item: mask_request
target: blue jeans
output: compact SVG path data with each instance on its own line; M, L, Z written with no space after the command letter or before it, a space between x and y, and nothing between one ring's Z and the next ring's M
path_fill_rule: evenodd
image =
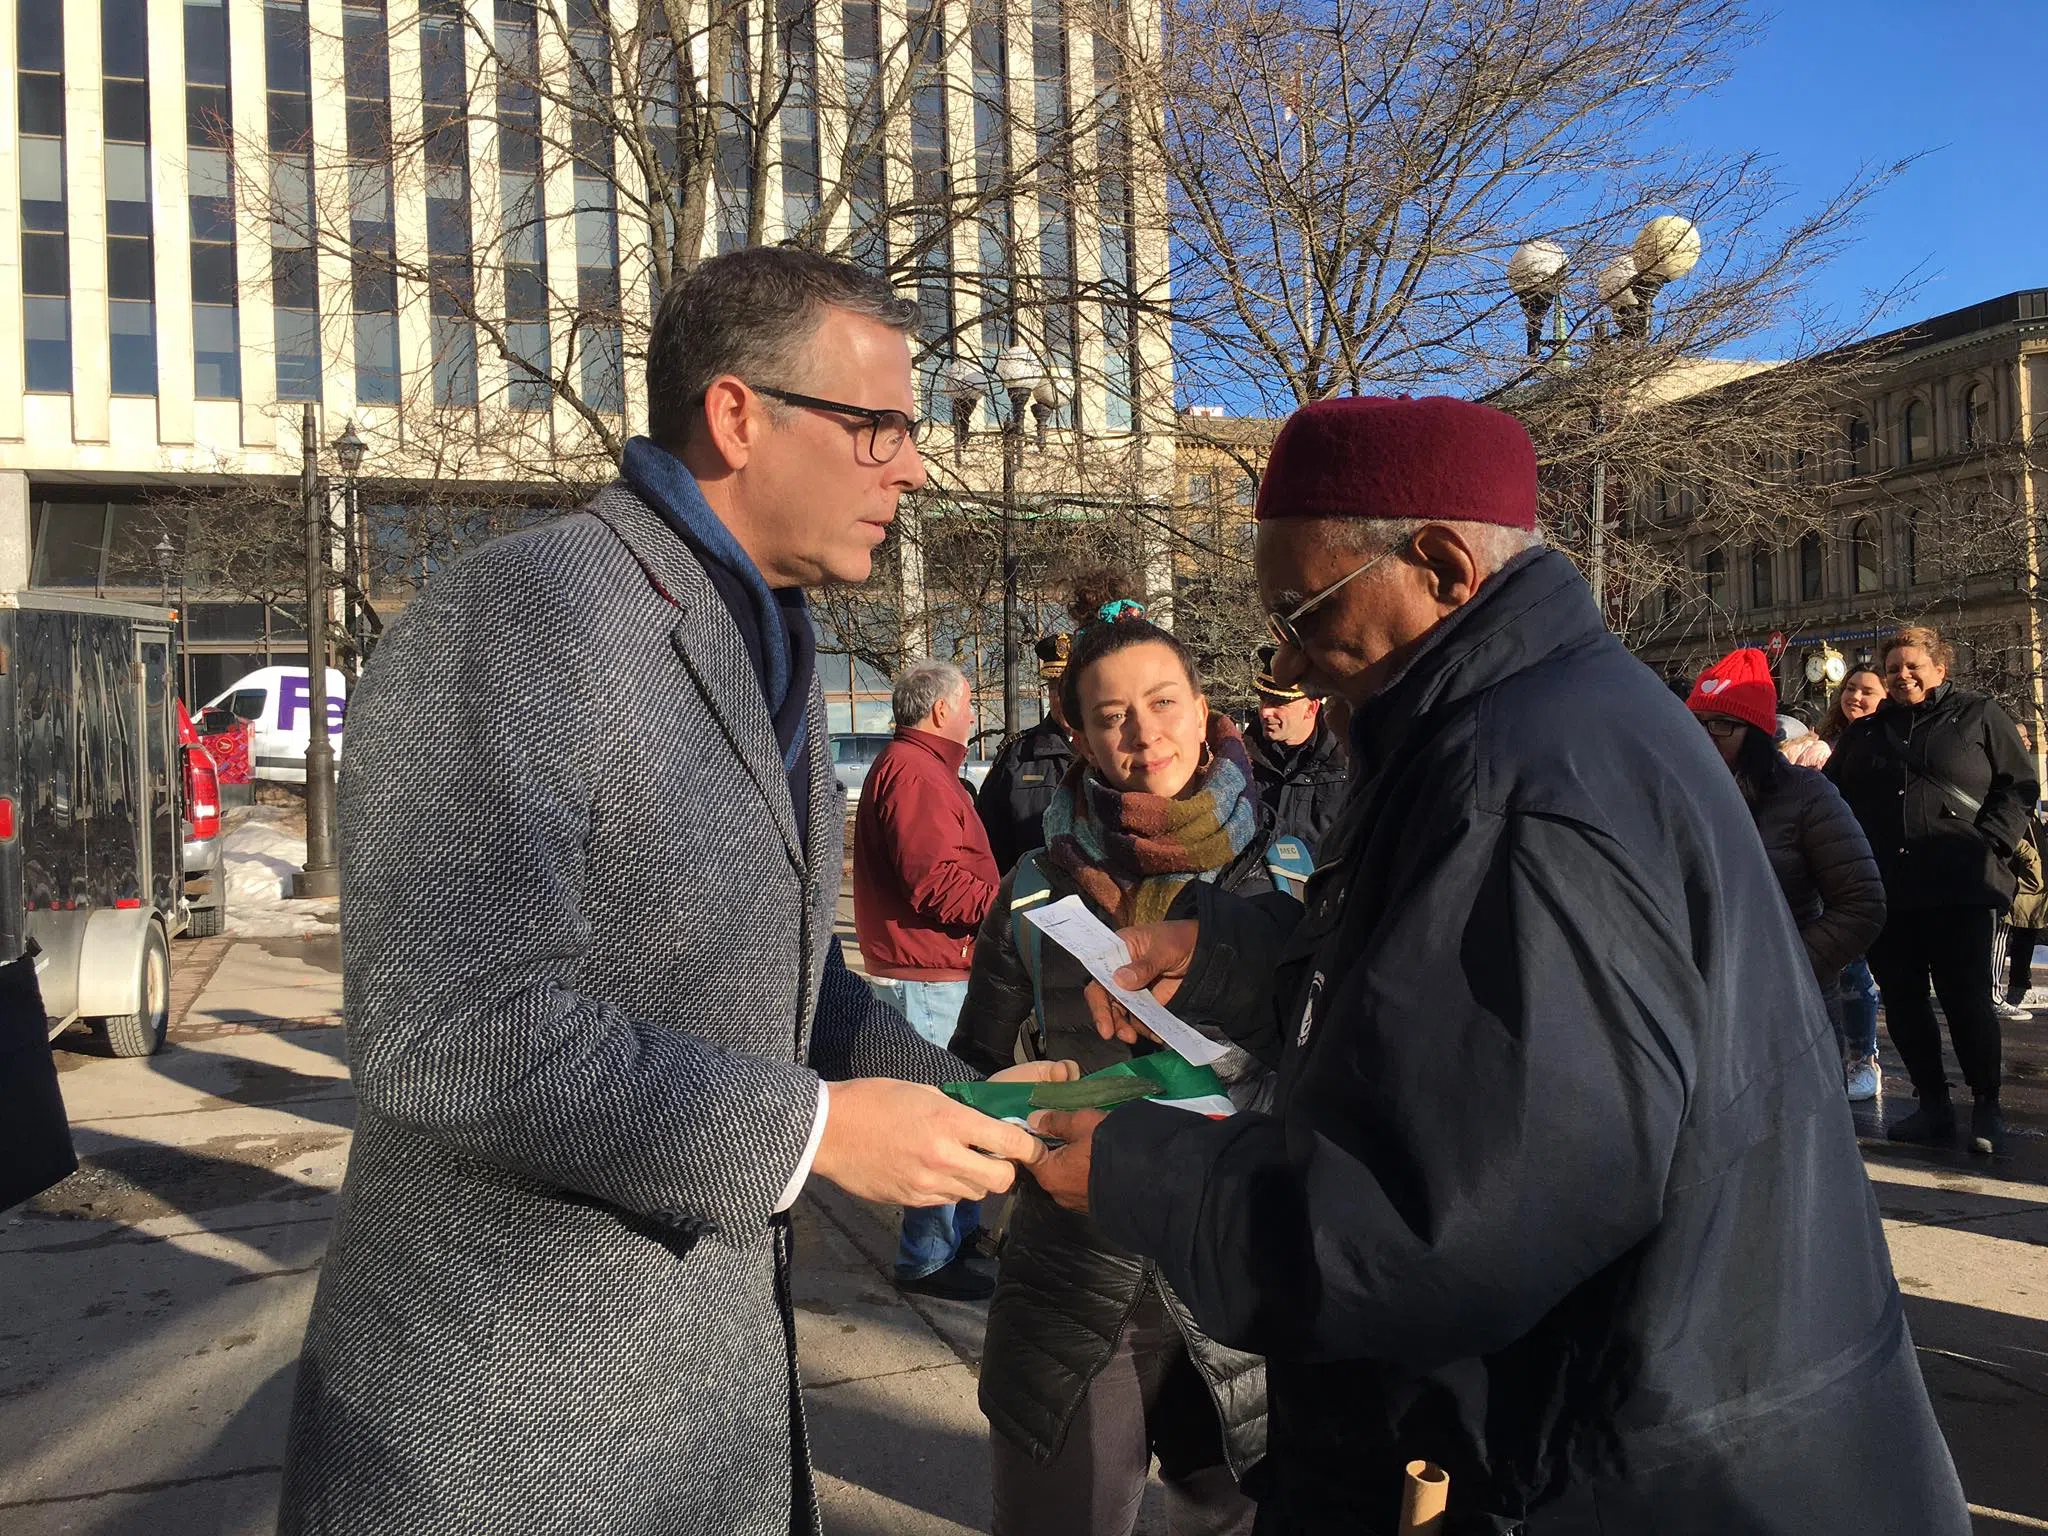
M977 1201L926 1208L905 1208L895 1269L898 1281L920 1280L949 1264L980 1227L980 1209ZM967 993L967 982L893 980L871 977L870 984L878 997L902 1013L921 1037L943 1048L949 1044Z
M1858 1061L1875 1056L1877 1051L1877 1020L1880 995L1866 958L1859 958L1845 968L1840 977L1838 1027L1845 1061Z

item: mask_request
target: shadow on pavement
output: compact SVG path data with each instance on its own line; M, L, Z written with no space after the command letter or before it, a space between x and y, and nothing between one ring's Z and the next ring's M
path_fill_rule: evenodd
M2048 1322L1907 1294L1906 1309L1926 1381L1962 1482L1972 1504L2048 1522L2048 1488L2041 1475L2044 1423L2048 1423ZM2032 1528L2001 1522L1987 1525L1980 1515L1978 1531Z

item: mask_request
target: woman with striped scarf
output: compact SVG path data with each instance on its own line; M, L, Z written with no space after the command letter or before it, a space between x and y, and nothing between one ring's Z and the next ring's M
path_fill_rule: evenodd
M1123 1536L1132 1529L1154 1455L1159 1460L1172 1536L1232 1536L1252 1530L1253 1506L1238 1483L1265 1451L1264 1362L1207 1339L1149 1262L1112 1246L1088 1218L1060 1210L1029 1180L1020 1181L990 1312L979 1397L991 1424L995 1536ZM1264 859L1272 818L1258 803L1245 746L1234 723L1209 707L1185 644L1139 616L1087 626L1073 642L1062 697L1079 758L1044 817L1045 846L1008 876L981 933L953 1051L986 1072L1031 1056L1077 1059L1085 1074L1131 1058L1133 1047L1099 1038L1082 997L1086 976L1078 963L1050 943L1040 946L1035 976L1020 948L1013 904L1028 883L1053 900L1075 893L1111 928L1161 919L1183 888L1198 879L1245 891L1274 889Z

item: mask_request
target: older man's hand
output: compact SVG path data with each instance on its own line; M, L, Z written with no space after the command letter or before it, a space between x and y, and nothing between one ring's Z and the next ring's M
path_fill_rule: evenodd
M1028 1118L1032 1129L1040 1135L1066 1143L1048 1151L1029 1169L1047 1194L1062 1207L1085 1214L1089 1208L1089 1182L1092 1164L1092 1139L1097 1128L1108 1116L1103 1110L1084 1110L1068 1112L1039 1111Z
M1130 954L1130 962L1116 973L1116 982L1130 991L1148 988L1160 1003L1169 1004L1192 966L1200 926L1195 920L1177 920L1128 927L1118 932ZM1133 1045L1141 1040L1156 1041L1157 1037L1099 984L1090 981L1084 995L1099 1035L1105 1040L1114 1039Z

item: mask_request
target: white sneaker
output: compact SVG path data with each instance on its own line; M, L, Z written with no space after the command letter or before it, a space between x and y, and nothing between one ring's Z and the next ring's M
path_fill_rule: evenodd
M1872 1057L1851 1064L1847 1070L1846 1081L1846 1093L1850 1102L1865 1102L1878 1098L1882 1090L1882 1078L1881 1069L1876 1058Z
M2002 1000L1996 1003L1996 1010L2002 1018L2016 1021L2033 1019L2033 1011L2023 1006Z

